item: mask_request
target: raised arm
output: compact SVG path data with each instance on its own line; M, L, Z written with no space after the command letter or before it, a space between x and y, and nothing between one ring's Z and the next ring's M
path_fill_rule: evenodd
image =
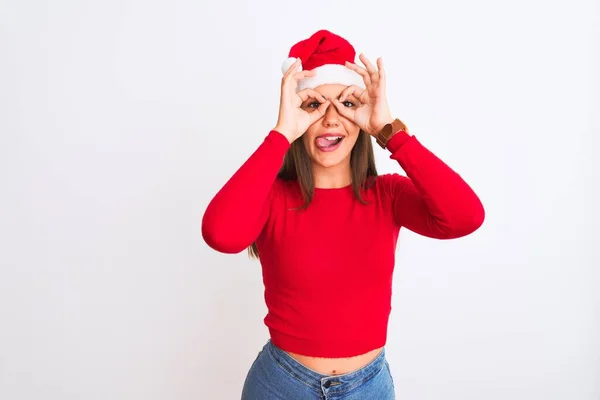
M210 202L202 219L202 235L206 243L215 250L225 253L239 253L252 244L259 235L268 218L271 201L277 192L277 185L274 185L278 172L282 165L285 154L293 142L305 133L308 127L322 117L330 102L319 93L311 89L305 89L297 92L299 80L316 74L307 70L296 72L300 64L300 58L288 68L282 79L279 114L276 127L270 131L262 144L236 172ZM309 113L299 106L309 97L313 97L323 102L318 108Z
M452 169L419 142L416 137L402 131L392 136L387 146L391 154L390 158L396 160L408 175L392 174L388 176L389 191L393 201L394 217L399 224L420 235L440 239L450 239L465 236L477 230L484 221L485 213L482 203L471 187Z
M346 67L362 75L365 85L365 90L352 85L344 90L338 100L333 100L340 113L353 121L364 131L378 139L377 143L393 152L390 158L397 160L409 177L405 177L397 174L391 174L383 178L394 204L394 217L398 223L417 233L430 237L444 239L454 238L467 235L475 230L484 222L484 209L478 197L464 180L454 171L420 143L415 137L410 135L402 121L394 119L388 105L386 91L386 75L381 57L377 59L377 68L361 53L360 58L365 67L346 61ZM359 99L360 105L357 109L346 109L341 104L350 94ZM395 125L402 126L402 129L393 129ZM390 138L387 134L395 133Z
M290 145L286 137L273 129L256 150L217 193L209 204L202 218L202 237L211 248L224 253L239 253L249 246L258 236L268 218L271 199L274 195L276 190L274 183L286 152Z

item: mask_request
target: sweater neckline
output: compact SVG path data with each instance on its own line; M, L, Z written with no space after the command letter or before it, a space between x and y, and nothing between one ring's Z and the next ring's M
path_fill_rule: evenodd
M322 188L314 187L313 195L323 196L332 195L337 195L346 193L353 192L353 187L352 183L345 186L337 188ZM298 181L294 179L294 184L296 188L300 191L300 185Z
M315 192L328 192L345 191L352 187L352 183L350 184L342 187L336 188L320 188L316 187L314 188Z
M353 191L353 186L351 184L343 187L335 188L314 188L313 199L320 199L345 198L352 195Z

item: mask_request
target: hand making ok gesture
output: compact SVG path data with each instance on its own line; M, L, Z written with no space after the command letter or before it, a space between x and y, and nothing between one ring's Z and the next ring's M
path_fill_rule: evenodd
M369 134L374 136L383 128L385 124L390 123L394 120L389 109L386 93L386 78L381 57L377 59L377 70L363 54L360 54L360 59L366 67L366 69L356 64L346 61L345 66L361 75L367 88L363 89L354 85L349 86L342 91L338 99L330 99L340 114L357 124L362 130ZM357 108L349 108L344 106L343 103L352 94L360 103Z

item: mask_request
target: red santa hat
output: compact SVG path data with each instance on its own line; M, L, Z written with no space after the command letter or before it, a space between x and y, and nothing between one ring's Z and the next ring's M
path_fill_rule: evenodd
M297 72L304 70L312 70L316 72L315 76L308 77L299 81L297 91L309 88L314 88L323 84L332 84L355 85L364 89L365 87L363 79L359 74L345 66L345 61L354 62L356 52L353 46L345 39L327 30L319 30L310 37L297 43L291 47L288 58L283 62L282 69L283 75L295 61L299 57L302 63Z

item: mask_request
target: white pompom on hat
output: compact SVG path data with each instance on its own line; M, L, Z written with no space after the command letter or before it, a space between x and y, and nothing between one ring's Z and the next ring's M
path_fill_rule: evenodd
M309 88L313 89L322 84L332 84L355 85L364 89L365 87L363 79L359 74L345 66L346 61L354 63L356 53L354 47L345 39L338 35L326 30L319 30L310 37L295 44L290 50L288 57L282 64L282 74L285 74L298 57L300 58L301 64L296 72L303 70L312 70L317 73L313 76L299 80L297 91Z

